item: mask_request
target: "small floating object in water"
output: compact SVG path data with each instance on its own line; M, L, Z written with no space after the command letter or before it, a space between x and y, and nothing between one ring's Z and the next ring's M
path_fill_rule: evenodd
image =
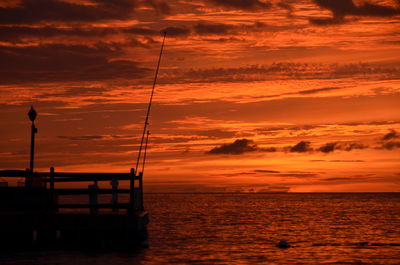
M276 247L284 249L291 247L291 245L285 240L280 240L278 244L277 243Z

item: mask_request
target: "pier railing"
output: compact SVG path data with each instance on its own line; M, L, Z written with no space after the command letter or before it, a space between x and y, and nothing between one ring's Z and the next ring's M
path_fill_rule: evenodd
M44 203L42 198L38 200L46 211L52 212L56 212L60 209L90 209L90 213L95 214L102 209L112 209L115 213L120 209L125 209L129 215L139 210L144 210L143 203L143 173L135 174L134 168L128 173L82 173L56 172L53 167L47 172L35 172L15 170L0 171L0 177L9 178L25 178L25 186L17 188L21 194L34 192L44 194ZM63 195L88 195L89 199L89 203L59 203L58 197ZM56 183L76 183L78 182L93 182L85 188L56 188ZM101 194L111 194L111 203L98 203L98 196ZM119 194L129 194L129 201L124 203L119 202ZM129 181L129 189L123 189L119 188L119 181ZM99 188L98 182L109 181L111 188Z

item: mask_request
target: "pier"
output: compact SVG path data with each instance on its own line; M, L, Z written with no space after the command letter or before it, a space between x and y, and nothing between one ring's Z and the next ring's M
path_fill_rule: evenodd
M149 220L148 213L144 210L143 201L143 188L142 173L136 174L134 168L128 173L80 173L56 172L53 167L47 172L37 172L14 170L0 171L0 178L25 178L24 186L9 187L4 183L0 189L0 226L2 236L0 242L0 249L89 249L95 250L106 249L133 249L147 240L147 225ZM76 188L58 188L58 183L67 183L81 186ZM129 181L129 189L119 189L119 181ZM104 187L107 181L111 188L99 188L100 184ZM64 202L63 196L68 197L71 202ZM127 194L122 197L126 201L121 201L121 194ZM110 202L102 202L106 199Z

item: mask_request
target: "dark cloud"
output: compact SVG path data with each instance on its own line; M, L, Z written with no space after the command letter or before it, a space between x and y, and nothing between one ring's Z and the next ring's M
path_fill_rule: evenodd
M400 121L372 121L370 122L359 122L341 123L337 124L340 125L353 126L366 125L386 125L399 124L400 122Z
M382 140L387 141L385 140L390 140L395 138L399 138L400 136L396 131L392 129L392 130L383 137L382 136Z
M337 150L350 151L356 149L364 149L369 147L361 143L355 142L331 142L333 143L328 143L322 146L317 150L324 153L329 153L334 151Z
M107 28L93 28L89 29L71 28L59 28L46 26L44 27L13 26L12 26L4 26L0 28L0 40L13 43L18 42L22 42L24 38L31 37L40 38L46 38L59 36L60 37L69 37L74 36L83 37L81 36L90 37L103 37L117 32L113 29Z
M216 147L206 153L211 154L236 154L234 155L242 154L246 152L250 152L258 150L257 149L257 147L252 140L244 139L239 139L232 142L234 143L228 144L224 144L218 147Z
M160 36L161 32L166 31L169 37L186 37L190 35L212 36L215 35L237 35L241 33L269 30L269 28L265 23L256 22L249 24L233 25L221 23L205 22L204 21L189 25L181 26L171 26L167 27L162 30L146 27L139 27L135 26L123 27L114 26L106 27L88 27L84 24L79 24L68 20L66 25L61 28L58 24L44 25L37 24L29 25L0 25L0 41L7 43L31 43L35 41L42 41L44 37L48 41L59 42L67 37L69 41L76 42L84 37L84 43L107 41L106 37L110 37L109 41L118 38L120 42L130 46L133 44L137 46L146 46L155 42L152 37L156 36ZM231 41L236 38L232 37L230 38L221 38L218 40L213 39L207 41ZM145 38L139 38L133 39L131 35L145 36Z
M382 149L391 150L395 149L400 148L400 142L390 141L388 142L386 142L381 145L378 149Z
M234 132L230 131L218 130L220 129L216 129L212 130L208 130L193 132L197 135L201 136L205 136L213 138L230 138L235 136L237 134Z
M91 47L83 45L73 45L53 44L48 45L23 47L0 47L0 72L2 76L0 84L22 83L29 82L75 81L81 81L100 80L120 78L138 78L147 72L147 70L138 66L138 64L132 61L113 59L123 53L118 46L101 44Z
M157 14L166 15L171 13L171 9L167 2L163 1L155 0L147 0L142 2L144 3L144 4L149 6L153 8Z
M168 27L162 30L168 33L166 34L170 37L184 37L188 36L191 32L192 31L188 28L184 27Z
M253 172L257 173L261 173L274 174L274 176L288 177L303 178L314 177L318 175L318 173L307 172L299 171L292 171L284 172L272 170L254 170ZM264 174L263 175L264 177Z
M356 149L364 149L369 147L365 145L360 143L346 143L348 144L344 144L340 146L340 149L346 151L350 151Z
M341 181L352 180L355 178L347 177L330 177L332 178L327 178L321 180L323 181Z
M278 3L277 6L283 9L287 10L288 14L287 12L288 17L291 17L293 12L293 7L290 3L283 1L282 1Z
M314 0L317 5L321 8L330 10L332 13L332 18L310 18L310 22L316 25L321 25L340 24L346 22L345 17L349 15L356 16L363 16L386 17L390 17L395 16L400 14L400 9L397 7L387 6L374 4L366 2L356 6L352 0Z
M254 172L261 173L280 173L280 171L270 170L254 170Z
M256 22L252 24L234 25L221 23L203 22L187 26L170 26L161 30L145 27L138 27L134 26L126 27L89 27L71 22L67 27L59 27L59 25L34 26L28 25L19 26L17 25L6 25L0 26L0 40L9 43L30 43L34 40L41 40L45 37L47 41L58 41L63 38L68 38L74 41L71 37L85 38L85 43L99 41L103 41L105 37L114 36L125 42L129 40L130 35L135 35L148 37L148 42L155 42L151 37L160 36L161 32L167 31L168 37L186 37L192 34L204 36L234 34L251 31L264 31L267 27L264 23ZM142 40L140 41L135 39L133 41L144 46L147 44ZM228 42L232 38L226 38Z
M364 77L369 78L373 77L379 79L400 79L400 67L395 66L391 67L385 67L381 65L369 63L341 64L324 64L302 63L279 62L268 65L255 65L240 67L212 68L193 69L183 72L180 70L171 71L165 74L163 78L163 82L172 82L176 83L177 80L190 80L190 82L201 82L205 83L218 82L243 82L269 80L270 78L279 79L334 79L339 78ZM322 87L324 88L309 89L288 93L291 95L297 94L302 95L314 94L342 89L338 87ZM229 29L220 28L221 31Z
M298 153L308 152L313 150L310 146L310 142L306 141L302 141L293 146L290 148L290 152L300 152Z
M297 173L284 173L278 174L279 176L286 177L305 178L314 177L315 177L319 175L320 174L315 173L305 172L299 172Z
M0 40L9 43L23 43L30 42L33 40L41 40L45 37L48 42L50 40L59 42L59 39L69 38L70 40L74 41L74 37L79 38L84 38L85 43L103 41L105 37L116 36L124 33L126 38L133 37L130 35L144 36L149 38L151 37L160 35L160 31L148 28L138 27L90 27L90 28L74 26L61 28L56 26L45 26L41 27L35 26L36 27L28 26L0 26ZM172 27L164 29L167 30L170 36L181 36L188 34L189 30L182 28L177 28ZM142 44L137 46L146 46L146 43L142 42ZM138 44L140 44L140 42L136 40L131 40Z
M321 26L336 25L340 24L344 24L346 20L342 19L334 18L309 18L310 23L316 25Z
M223 34L221 35L228 34L234 27L228 24L216 23L212 24L200 23L194 26L194 28L195 32L200 35L218 35Z
M114 19L119 20L130 19L134 11L141 6L151 6L158 14L168 14L170 11L169 5L163 1L149 0L144 1L134 0L94 0L91 5L87 5L58 0L22 0L19 6L0 7L0 24L26 24L49 21L75 22L73 21L86 22L97 21Z
M48 21L96 21L106 19L122 19L127 18L130 13L137 7L136 1L109 1L109 3L97 1L96 0L94 5L85 5L61 1L55 0L23 0L19 6L8 8L0 8L0 24L24 24Z
M365 160L329 160L329 162L340 162L338 163L347 162L353 163L351 162L358 162L356 163L361 162L365 162Z
M343 88L335 87L328 87L324 88L312 89L299 91L298 94L317 94L315 93L330 91L342 89Z
M335 150L337 143L328 143L318 149L320 151L326 153L333 152Z
M254 11L271 8L271 4L268 2L257 0L205 0L206 3L209 3L213 5L230 9L237 9L250 11Z
M121 31L128 33L134 34L135 35L152 36L156 35L160 35L160 32L157 31L152 29L139 27L131 27L129 28L122 28Z
M100 135L86 135L82 136L58 136L58 138L63 139L71 140L75 141L79 141L84 140L82 141L89 140L96 140L103 139L104 137Z

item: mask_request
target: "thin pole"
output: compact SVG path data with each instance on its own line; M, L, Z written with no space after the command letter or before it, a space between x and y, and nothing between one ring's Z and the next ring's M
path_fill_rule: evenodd
M147 135L145 145L144 155L143 159L142 168L142 174L144 174L145 163L146 159L147 151L148 141L150 133L151 132L147 131Z
M141 142L140 146L137 160L135 170L136 173L137 171L140 160L141 153L145 136L146 131L151 108L152 102L153 97L157 79L163 50L166 36L167 32L165 30L161 48L158 61L154 79L152 89L151 95L148 106L146 117L144 124L144 127L142 135Z
M35 140L35 135L37 132L37 130L35 126L33 121L32 120L31 131L31 141L30 158L30 172L34 173L33 172L34 168L34 158Z

